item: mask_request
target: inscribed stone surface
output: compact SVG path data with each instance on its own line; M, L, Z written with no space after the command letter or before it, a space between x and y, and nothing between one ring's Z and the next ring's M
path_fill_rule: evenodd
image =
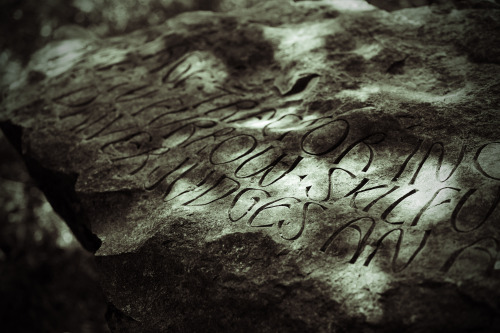
M361 1L269 1L244 10L221 14L201 12L183 14L161 25L107 40L70 40L54 43L36 54L23 76L3 100L1 118L5 132L15 141L52 203L88 249L96 251L103 287L114 311L108 322L116 330L150 331L319 332L363 331L368 332L489 331L499 327L499 261L500 137L498 110L500 95L499 11L495 9L454 9L444 6L421 7L388 13Z

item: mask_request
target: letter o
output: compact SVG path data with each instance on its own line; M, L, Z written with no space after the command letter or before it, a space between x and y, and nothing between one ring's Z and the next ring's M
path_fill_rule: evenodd
M349 124L346 120L338 119L316 127L304 134L301 140L301 148L305 153L318 156L327 154L335 149L340 146L347 136L349 131ZM315 145L315 141L320 141L320 146L328 146L327 148L321 151L311 151L310 149L306 149L306 145L307 146ZM320 133L316 134L315 132L323 128L323 134ZM344 123L344 125L342 126L335 125L335 123ZM341 132L339 134L339 126ZM308 144L308 141L313 143ZM334 127L331 130L330 127Z
M218 165L230 163L237 160L250 153L255 149L257 145L257 141L252 135L244 134L241 134L228 138L222 141L215 146L210 153L209 160L214 165ZM243 148L249 145L252 145L244 151L240 153L240 150L237 148Z

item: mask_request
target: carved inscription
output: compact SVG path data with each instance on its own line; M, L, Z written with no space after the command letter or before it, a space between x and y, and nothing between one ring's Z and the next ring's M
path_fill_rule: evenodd
M287 93L277 92L266 85L243 85L239 82L225 82L224 68L213 55L191 50L187 45L174 45L156 52L145 47L141 60L153 84L130 82L123 76L103 78L102 84L89 84L55 95L52 100L63 130L70 132L81 141L95 143L115 172L115 177L141 179L144 191L161 197L165 205L184 207L217 207L229 224L242 228L267 230L286 242L306 241L326 256L337 257L347 263L369 266L374 262L384 262L395 273L406 271L421 259L423 253L435 251L428 244L439 244L443 229L468 238L467 245L446 245L438 255L443 263L436 270L448 274L469 251L481 251L489 255L484 272L491 274L498 250L498 235L484 236L490 225L498 223L500 195L500 176L497 172L499 141L452 144L445 138L420 138L407 131L419 125L396 127L396 121L380 121L360 111L337 115L336 110L321 114L307 114L307 106L292 97L308 92L311 80L322 80L316 73L299 78ZM119 68L119 62L97 70L103 73ZM398 117L413 120L412 115Z

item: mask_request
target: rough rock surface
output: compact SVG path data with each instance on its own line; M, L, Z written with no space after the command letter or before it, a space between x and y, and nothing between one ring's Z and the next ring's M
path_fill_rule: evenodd
M248 9L221 14L201 12L183 14L162 25L108 40L69 40L55 43L40 51L2 102L1 118L3 130L19 147L50 201L86 247L96 253L102 284L112 308L107 319L112 330L136 332L489 332L500 329L500 263L499 259L500 137L498 110L500 97L500 13L494 6L429 6L386 12L361 1L267 1Z

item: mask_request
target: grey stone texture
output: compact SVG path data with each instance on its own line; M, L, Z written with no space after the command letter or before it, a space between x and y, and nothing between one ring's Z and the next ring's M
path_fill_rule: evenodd
M494 6L452 6L444 3L387 12L359 0L353 1L269 1L224 13L196 12L182 14L160 25L110 39L74 39L55 42L38 52L2 101L0 117L4 131L18 146L49 200L88 250L95 252L101 281L112 310L107 319L112 331L159 332L493 332L500 328L500 227L500 134L498 113L500 97L500 11Z

